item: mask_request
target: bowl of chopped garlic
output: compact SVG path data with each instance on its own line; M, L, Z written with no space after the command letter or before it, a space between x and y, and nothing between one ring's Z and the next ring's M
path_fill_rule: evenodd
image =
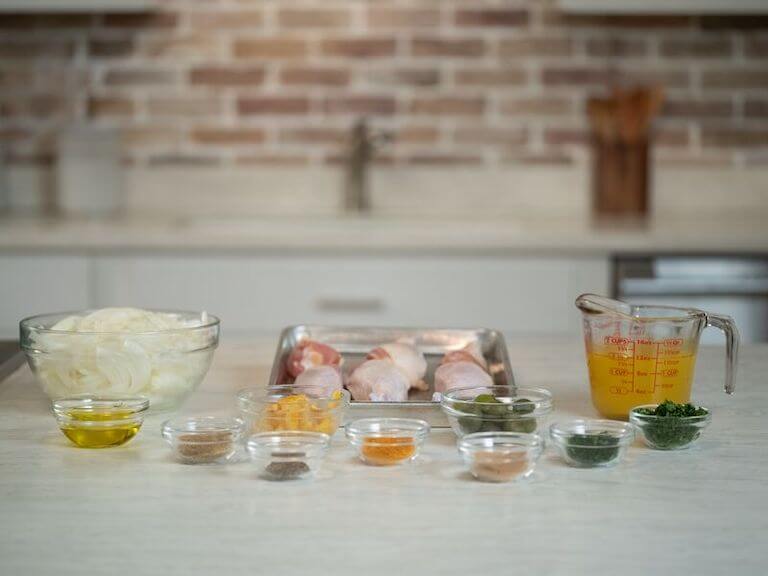
M99 310L41 315L23 319L20 324L20 345L37 380L44 392L53 400L84 394L114 395L134 397L139 396L149 399L152 412L175 409L199 386L208 371L219 340L219 319L204 312L155 311L132 308L105 308Z
M379 466L397 465L415 460L418 456L422 446L430 430L429 424L423 420L403 418L363 418L347 424L345 431L347 437L363 462L370 465Z
M349 392L343 389L328 393L326 389L303 386L296 386L291 384L261 388L249 388L240 391L237 396L237 403L241 416L246 423L246 429L253 433L280 431L293 431L316 432L333 435L342 423L344 414L350 402Z

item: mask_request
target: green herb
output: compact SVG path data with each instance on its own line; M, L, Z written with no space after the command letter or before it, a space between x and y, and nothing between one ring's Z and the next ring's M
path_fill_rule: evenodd
M566 452L569 458L579 465L586 466L596 466L608 463L615 459L619 453L619 444L620 440L609 432L603 430L603 432L588 434L572 434L566 438Z
M654 408L640 408L636 409L636 413L649 416L686 418L688 417L703 416L709 412L703 407L697 407L689 403L683 404L679 404L669 400L666 400Z
M467 415L458 417L459 427L464 434L479 432L489 432L500 431L529 433L536 430L536 418L520 416L532 413L535 409L535 403L525 398L518 399L510 404L501 401L491 394L480 394L472 401L457 402L454 406L455 409Z
M663 449L675 449L684 447L697 439L701 433L699 425L700 419L692 422L686 419L706 416L709 412L704 408L695 406L689 403L685 404L679 404L666 400L654 408L636 408L635 413L641 416L649 416L656 417L652 420L641 420L640 424L646 439L654 448Z

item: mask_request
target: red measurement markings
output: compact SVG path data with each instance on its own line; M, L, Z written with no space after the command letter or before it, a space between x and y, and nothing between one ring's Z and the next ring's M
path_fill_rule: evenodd
M656 388L656 382L658 371L658 367L659 353L660 345L658 342L656 345L656 360L654 373L653 384L652 388L655 392Z
M609 368L608 373L609 375L622 377L631 375L632 373L633 372L629 369L625 368Z
M667 350L663 350L659 353L663 356L679 356L682 352L678 349L665 349Z
M609 345L625 346L629 345L632 341L630 339L618 336L605 336L604 339L604 344Z
M635 392L635 376L636 348L636 344L634 341L632 344L632 379L631 390L634 395Z

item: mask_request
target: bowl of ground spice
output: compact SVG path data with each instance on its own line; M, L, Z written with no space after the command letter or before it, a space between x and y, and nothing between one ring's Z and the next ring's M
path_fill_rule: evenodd
M320 468L328 450L330 442L330 435L318 432L288 431L275 431L273 432L263 432L252 435L247 442L247 449L258 471L259 476L267 480L280 481L298 480L312 478Z
M469 471L475 479L486 482L502 483L525 478L532 474L544 447L544 440L539 434L533 433L499 432L481 432L466 435L459 440L457 447Z
M629 445L633 442L635 435L633 426L625 422L609 420L587 419L577 419L572 421L554 423L550 428L550 436L558 451L567 464L577 467L588 468L613 466L622 459Z
M423 443L430 431L430 425L423 420L402 418L367 418L356 420L346 425L345 434L363 462L370 465L379 466L388 466L401 464L412 461L418 457Z
M700 437L702 430L711 422L711 414L706 408L695 406L689 403L680 404L667 400L659 405L644 405L633 408L630 412L630 422L639 428L646 444L652 448L662 450L676 450L688 448Z
M238 418L206 416L199 417L183 417L166 421L162 427L162 435L173 451L175 458L185 464L218 464L226 462L234 456L237 450L238 443L243 436L244 424L242 420Z

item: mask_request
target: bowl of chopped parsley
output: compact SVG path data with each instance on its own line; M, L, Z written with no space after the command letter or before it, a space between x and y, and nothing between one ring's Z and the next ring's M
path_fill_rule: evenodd
M586 468L613 466L622 459L628 446L633 442L635 435L634 427L629 423L610 420L586 419L578 419L565 422L554 423L550 428L550 435L555 446L566 463L572 466Z
M645 405L636 407L630 410L629 421L639 428L647 445L654 449L665 450L675 450L688 448L700 437L702 430L711 422L711 414L706 408L695 406L689 403L679 404L666 399L663 403L656 405Z

